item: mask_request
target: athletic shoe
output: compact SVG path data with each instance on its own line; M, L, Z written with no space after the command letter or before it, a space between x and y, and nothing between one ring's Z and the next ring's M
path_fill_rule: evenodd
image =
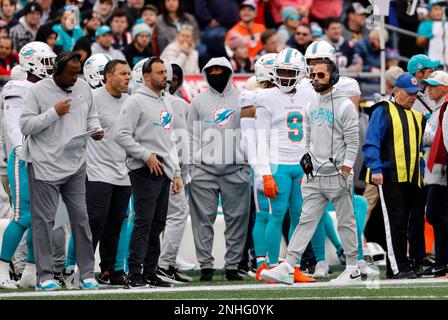
M171 283L160 278L155 273L153 274L144 274L143 277L144 279L150 286L155 287L172 287L172 285Z
M176 259L177 269L181 271L190 271L195 269L196 267L196 265L192 263L190 263L184 260L181 256L177 255Z
M118 286L126 288L130 287L129 286L128 279L126 273L122 270L118 271L116 271L111 273L109 276L109 284L112 286Z
M410 263L410 270L412 271L419 277L422 272L424 271L422 262L418 262L417 260L413 259L412 259ZM434 265L430 265L431 268Z
M418 276L420 276L424 278L441 277L446 276L447 272L447 266L435 265L433 266L428 268L418 274Z
M10 277L9 268L9 264L8 262L0 261L0 288L4 289L13 290L18 289L17 283L13 280Z
M71 290L72 289L79 289L80 287L80 274L78 269L74 265L66 268L63 272L63 281L66 288Z
M294 271L294 283L305 283L316 282L316 279L307 276L303 274L298 266L295 266Z
M329 276L329 267L326 261L318 261L316 265L314 271L314 272L312 275L312 277L316 279L321 278L328 278Z
M359 260L358 263L358 267L360 270L362 276L365 277L374 276L379 275L379 271L377 267L373 268L364 260Z
M37 284L35 290L38 291L49 291L60 290L61 288L57 280L51 279L53 280L47 280L39 282L39 284Z
M35 264L31 263L26 263L26 265L19 283L20 288L35 288L36 286L36 268Z
M159 267L157 271L157 276L158 276L163 280L172 283L176 284L177 283L182 283L191 282L193 279L185 274L179 271L174 267L169 265L168 269L161 268Z
M356 283L362 280L362 276L360 270L355 266L347 266L345 270L336 278L331 280L330 281L331 284L345 284Z
M307 262L303 263L301 263L300 268L301 272L306 275L308 276L312 276L314 274L315 270L315 265L311 263Z
M88 278L81 281L81 288L85 290L97 290L99 289L99 285L95 278Z
M284 283L290 285L294 284L294 269L288 262L284 262L271 269L267 270L266 269L261 271L260 276L264 279L270 281L275 281L280 283Z
M205 269L201 269L201 274L200 281L212 281L213 277L214 270L211 268L203 268Z
M12 260L9 264L9 271L10 279L18 283L21 278L22 274L15 271L15 267L13 262Z
M101 285L110 285L110 276L108 271L105 271L99 275L98 282Z
M132 288L148 288L150 287L141 274L135 273L129 273L128 277L127 278L129 287Z
M255 278L256 277L256 273L257 269L252 267L251 266L250 270L249 270L247 275L252 278Z
M416 274L412 271L402 271L398 273L398 274L390 276L391 275L387 275L387 278L392 279L400 280L403 279L416 279L418 278Z
M266 280L261 277L261 271L264 270L268 270L269 268L266 263L264 263L257 269L255 278L260 281L264 281Z
M224 276L225 280L232 281L240 281L244 280L244 277L239 274L238 270L225 270Z

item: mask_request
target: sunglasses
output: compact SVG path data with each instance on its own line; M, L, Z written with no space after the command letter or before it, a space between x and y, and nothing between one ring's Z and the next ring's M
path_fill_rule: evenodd
M316 76L320 79L324 79L326 75L324 72L319 72L315 73L313 72L311 73L310 74L310 79L314 79Z
M299 20L301 19L301 16L299 15L295 16L297 15L291 15L287 18L290 20L296 20L294 19Z
M305 36L309 36L310 34L309 33L297 32L296 31L296 35L301 36L301 35Z

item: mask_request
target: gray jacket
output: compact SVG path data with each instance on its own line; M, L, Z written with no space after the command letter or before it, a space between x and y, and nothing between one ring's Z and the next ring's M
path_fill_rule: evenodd
M124 105L118 118L118 127L115 137L115 141L126 151L127 155L126 163L129 170L134 170L145 166L147 161L153 152L162 159L164 166L164 172L171 181L175 176L180 177L180 170L176 145L172 137L173 129L173 114L172 107L162 91L162 96L158 96L146 86L140 85L137 89L127 100Z

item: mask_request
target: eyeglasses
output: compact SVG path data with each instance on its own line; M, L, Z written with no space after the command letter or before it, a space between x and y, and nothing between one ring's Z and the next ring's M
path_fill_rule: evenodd
M316 76L320 79L324 79L326 75L324 72L318 72L316 73L310 73L310 79L314 79Z
M420 71L425 72L432 72L435 70L432 68L424 68Z
M309 33L297 32L296 31L296 35L301 36L301 35L305 36L309 36L310 34Z
M301 19L301 16L299 15L291 15L287 18L290 20L296 20L294 19L299 20Z

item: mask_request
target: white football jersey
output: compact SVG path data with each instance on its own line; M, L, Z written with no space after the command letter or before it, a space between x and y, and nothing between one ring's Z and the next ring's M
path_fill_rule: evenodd
M346 96L348 97L359 96L362 94L361 93L358 81L354 79L349 77L341 76L335 86L334 85L335 90L340 91ZM312 89L315 93L316 97L317 95L312 86L311 81L309 78L304 78L299 84L296 88L308 88Z
M257 94L261 89L259 88L257 88L253 90L245 90L240 93L239 98L239 104L240 108L246 108L244 107L254 106L255 100L255 98Z
M277 88L266 89L258 92L255 98L257 140L258 158L259 164L256 169L257 173L261 175L266 175L271 174L270 164L298 164L305 151L305 137L304 122L305 109L308 104L315 99L316 94L312 88L298 85L296 93L292 95L284 93Z

